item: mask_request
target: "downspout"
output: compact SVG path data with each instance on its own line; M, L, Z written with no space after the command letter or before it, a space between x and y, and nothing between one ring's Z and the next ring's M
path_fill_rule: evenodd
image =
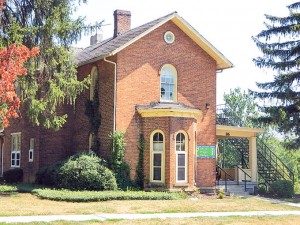
M114 117L113 121L114 119L113 124L113 132L117 131L116 130L116 102L117 96L116 97L117 92L116 94L117 89L116 91L117 83L116 85L117 79L117 64L114 62L106 59L106 57L104 57L104 61L110 63L114 65L114 113L113 117Z

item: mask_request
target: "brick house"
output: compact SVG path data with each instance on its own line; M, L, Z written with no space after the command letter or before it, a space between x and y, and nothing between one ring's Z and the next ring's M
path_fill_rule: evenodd
M131 15L129 11L115 10L114 15L114 33L112 38L103 41L99 35L92 37L90 46L78 52L76 58L76 62L78 66L78 79L82 79L90 73L92 78L91 88L77 98L75 110L67 105L60 110L69 114L68 121L60 131L56 132L30 126L26 119L17 120L13 122L11 127L5 130L4 144L1 152L0 173L13 167L21 167L24 171L24 181L33 181L36 171L40 168L62 159L76 152L88 151L91 146L92 139L98 136L100 143L100 154L105 158L110 157L108 134L116 130L125 132L126 146L125 158L130 167L134 178L139 153L139 138L142 134L145 139L144 166L145 176L145 185L163 186L169 189L198 186L203 190L209 190L215 188L215 172L216 160L215 156L216 136L216 72L232 67L231 62L225 57L189 24L175 12L133 29L130 28ZM101 120L98 134L91 134L89 120L85 113L85 105L87 101L95 99L95 93L98 93ZM196 149L210 152L209 157L201 157Z

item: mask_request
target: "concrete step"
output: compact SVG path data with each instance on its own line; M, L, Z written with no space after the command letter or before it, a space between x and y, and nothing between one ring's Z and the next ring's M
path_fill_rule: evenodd
M247 182L246 189L246 193L245 190L244 182L242 185L240 182L239 186L235 181L235 184L231 184L233 183L232 181L229 185L227 182L227 193L229 194L231 193L238 196L248 196L249 194L253 194L256 186L257 186L257 183L255 182ZM217 189L221 189L225 191L225 181L224 184L215 185Z

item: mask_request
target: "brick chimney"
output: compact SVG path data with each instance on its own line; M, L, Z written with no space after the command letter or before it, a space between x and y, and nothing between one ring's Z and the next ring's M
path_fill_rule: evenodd
M127 31L131 29L131 12L129 11L119 10L115 10L114 13L114 37L116 37L121 34L126 32Z

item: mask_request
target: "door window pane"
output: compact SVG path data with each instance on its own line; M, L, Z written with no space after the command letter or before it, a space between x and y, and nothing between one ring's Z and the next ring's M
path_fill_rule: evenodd
M184 167L185 165L185 154L178 154L178 167Z
M178 168L178 174L177 172L178 176L178 178L177 176L178 181L182 181L183 180L184 182L185 178L185 168Z
M161 156L163 155L159 154L154 154L154 158L153 162L154 160L153 165L156 166L161 166L161 159L162 157Z
M155 166L153 173L154 175L153 176L153 180L155 180L160 181L162 177L161 176L161 168L160 167L156 168Z

